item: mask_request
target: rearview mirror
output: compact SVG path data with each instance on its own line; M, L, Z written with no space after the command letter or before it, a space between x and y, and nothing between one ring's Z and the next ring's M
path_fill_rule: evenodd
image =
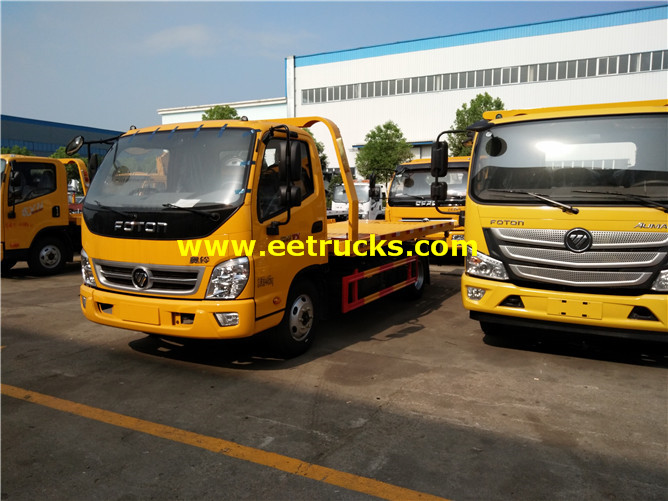
M68 156L72 156L78 152L85 143L83 136L80 135L73 138L66 146L65 151Z
M448 145L446 141L437 141L432 144L431 155L431 176L437 178L446 176L448 165Z

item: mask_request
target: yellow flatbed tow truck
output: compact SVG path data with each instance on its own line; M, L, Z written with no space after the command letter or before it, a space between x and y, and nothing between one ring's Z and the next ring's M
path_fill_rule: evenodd
M429 280L428 257L416 254L415 243L425 235L452 230L456 221L390 223L383 221L359 221L357 196L339 129L330 121L319 116L258 121L209 121L163 125L128 131L117 140L99 167L83 206L81 310L93 322L164 336L217 339L246 337L269 330L277 352L287 357L296 356L310 347L315 327L328 310L337 309L345 312L403 288L407 296L419 296ZM325 188L317 148L306 128L318 123L324 124L331 134L349 201L348 221L334 222L327 217ZM85 144L82 138L74 138L68 154Z

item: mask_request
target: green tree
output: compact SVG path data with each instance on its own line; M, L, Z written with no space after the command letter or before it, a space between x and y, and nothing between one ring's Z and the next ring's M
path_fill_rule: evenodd
M17 145L15 145L11 147L2 147L1 149L1 153L4 154L13 154L20 155L31 156L33 155L31 151L26 148L28 147L21 147Z
M471 100L469 106L465 103L456 112L455 122L452 126L453 129L460 130L464 130L473 123L482 119L483 112L494 110L503 110L505 106L500 98L493 98L486 92L483 94L478 94L475 98ZM468 141L467 133L451 135L448 141L449 145L449 152L450 156L468 156L471 152L471 146L464 145Z
M319 156L322 170L324 171L328 165L328 157L324 152L325 148L324 143L317 141L315 137L308 127L303 129L308 132L314 140Z
M412 159L411 144L407 142L400 128L393 121L389 121L384 124L377 126L365 135L365 144L358 153L356 157L356 165L360 173L367 179L375 173L377 183L387 183L390 179L395 170L396 166Z
M202 120L226 120L230 119L237 120L240 118L236 110L228 105L216 105L205 112L202 116Z
M65 147L61 146L54 153L49 156L52 158L63 159L72 158L76 158L83 159L84 162L87 163L85 159L81 155L77 154L73 156L69 156L65 151ZM68 182L73 179L79 180L79 172L77 166L73 164L66 164L67 180Z

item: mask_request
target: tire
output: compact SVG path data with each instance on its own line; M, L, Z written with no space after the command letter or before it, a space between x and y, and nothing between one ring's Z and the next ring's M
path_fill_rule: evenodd
M287 306L282 320L272 335L272 344L278 354L285 358L293 358L306 352L310 347L312 343L316 326L320 318L320 308L317 291L314 285L304 280L299 280L293 284L288 295Z
M31 247L28 262L29 267L32 272L38 275L52 275L60 272L64 269L66 262L66 246L60 238L53 236L43 238L39 240Z
M402 289L403 297L410 300L414 300L418 299L422 296L428 281L429 268L428 261L423 258L419 258L417 262L417 281L413 284Z

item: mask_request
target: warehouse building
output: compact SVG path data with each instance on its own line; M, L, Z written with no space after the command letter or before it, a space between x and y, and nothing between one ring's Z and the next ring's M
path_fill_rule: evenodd
M56 122L31 119L2 114L0 118L0 127L1 147L6 148L18 147L26 149L36 156L49 157L61 147L65 147L71 139L78 135L83 135L86 140L99 140L119 135L122 132L109 130ZM91 153L105 154L109 147L104 145L92 145Z
M278 98L270 116L262 116L261 103L245 102L245 110L238 113L253 118L275 118L283 111L286 116L323 116L331 119L339 126L352 165L368 131L390 120L395 121L413 147L415 158L428 157L430 144L439 132L453 126L456 110L479 94L486 92L501 99L508 109L667 98L668 91L668 5L614 13L386 44L312 55L292 56L286 59L286 86L285 109ZM159 110L165 124L187 118L187 108ZM317 138L327 143L316 126L313 130ZM328 155L333 159L333 151L328 147ZM258 114L249 112L254 108L260 110Z

